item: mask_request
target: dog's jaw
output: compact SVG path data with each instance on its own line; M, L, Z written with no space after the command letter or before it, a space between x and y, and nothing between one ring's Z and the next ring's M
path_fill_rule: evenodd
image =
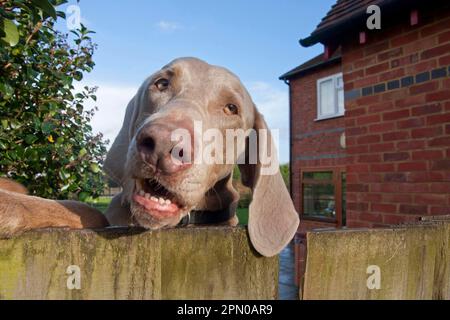
M160 182L151 177L150 179L135 179L135 187L130 200L131 205L130 205L133 218L136 223L144 228L153 229L158 229L164 227L172 227L177 225L181 220L191 209L180 199L184 198L179 194L172 191Z

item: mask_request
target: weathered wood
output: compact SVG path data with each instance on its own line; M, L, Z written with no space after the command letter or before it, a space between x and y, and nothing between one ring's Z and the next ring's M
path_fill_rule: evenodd
M389 229L353 230L314 232L308 234L308 253L303 298L308 299L450 299L450 221L430 221L419 224ZM368 266L378 266L381 273L381 289L368 289L367 280L372 275L368 271Z
M218 228L188 228L146 232L136 229L113 229L96 232L92 231L46 230L32 232L13 239L0 240L0 299L273 299L277 298L278 276L278 258L264 258L254 251L249 242L246 230L241 228ZM69 290L67 286L68 275L65 270L72 265L80 266L81 275L81 290Z

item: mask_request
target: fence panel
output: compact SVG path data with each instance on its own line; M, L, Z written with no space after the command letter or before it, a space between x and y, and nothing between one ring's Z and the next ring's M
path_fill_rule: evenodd
M307 235L308 250L306 273L302 299L450 299L450 221L442 218L441 221L429 221L418 224L386 229L378 229L323 231L312 232Z
M136 229L113 229L96 232L92 231L45 230L27 233L19 237L7 240L0 240L0 299L276 299L278 286L278 258L263 258L251 248L246 230L242 228L188 228L146 232Z

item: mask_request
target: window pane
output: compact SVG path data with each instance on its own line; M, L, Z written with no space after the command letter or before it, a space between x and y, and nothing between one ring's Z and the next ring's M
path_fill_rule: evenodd
M330 184L303 184L303 215L308 217L331 218L336 218L335 203L334 193L335 194L334 186Z
M319 95L320 103L320 116L332 115L336 113L335 106L335 91L333 79L331 79L320 83L320 97Z
M322 180L332 180L333 178L333 172L329 171L330 172L304 172L303 175L303 179L307 179Z
M344 88L343 81L343 76L338 76L336 79L336 88L338 89L342 89Z
M344 94L344 90L342 89L338 89L337 93L338 97L338 113L340 114L344 114L345 110Z

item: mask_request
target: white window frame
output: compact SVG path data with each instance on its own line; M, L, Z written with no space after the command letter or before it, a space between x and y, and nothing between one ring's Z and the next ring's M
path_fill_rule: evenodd
M342 91L344 95L343 73L338 73L333 75L323 78L317 80L317 116L316 121L340 117L344 116L345 112L345 99L344 102L344 107L342 111L339 111L339 98L338 94L339 90L338 85L338 79L341 78L342 80ZM334 102L335 112L332 114L327 114L325 115L321 114L321 91L320 93L321 88L321 84L329 80L333 80L334 92Z

